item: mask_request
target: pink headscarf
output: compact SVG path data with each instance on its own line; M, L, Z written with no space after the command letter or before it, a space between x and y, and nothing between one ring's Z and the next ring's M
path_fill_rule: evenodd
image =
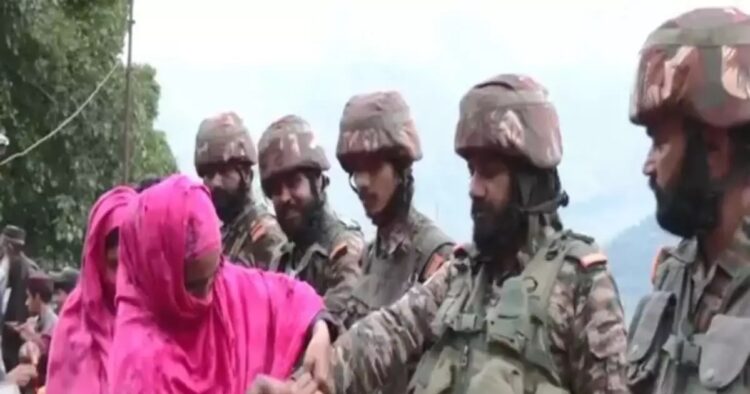
M322 300L310 286L283 276L243 268L222 262L215 276L212 291L205 299L197 299L187 292L184 285L184 270L186 257L197 256L221 245L218 219L206 188L181 175L174 175L141 194L134 213L121 227L120 265L117 287L118 314L109 365L112 391L121 394L165 393L179 394L200 393L244 394L258 374L267 374L279 378L287 378L304 350L311 326L316 316L323 308Z
M133 189L121 186L113 189L101 196L94 205L89 215L87 233L85 237L81 278L78 284L66 301L52 337L48 368L47 393L88 393L97 394L108 392L106 368L115 317L114 299L107 299L103 286L105 275L106 260L105 239L110 232L120 226L127 212L128 205L137 195Z

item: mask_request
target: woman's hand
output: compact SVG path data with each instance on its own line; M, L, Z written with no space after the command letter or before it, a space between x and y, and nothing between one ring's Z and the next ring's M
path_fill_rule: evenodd
M303 369L309 373L316 384L319 387L325 392L331 392L328 386L331 355L331 346L330 335L326 321L318 320L314 326L312 336L305 353L303 360Z

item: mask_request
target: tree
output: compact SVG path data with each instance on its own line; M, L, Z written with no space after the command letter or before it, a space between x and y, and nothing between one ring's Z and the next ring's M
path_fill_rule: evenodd
M114 67L114 73L99 93L72 123L57 135L28 154L0 168L3 192L0 196L0 221L23 226L28 232L27 248L32 255L56 265L78 263L88 210L97 196L121 181L123 169L124 68L118 56L122 51L126 24L126 0L18 0L0 2L0 90L0 125L11 141L8 155L30 145L46 134L77 109ZM176 170L175 160L162 132L153 129L153 122L158 113L159 86L155 79L155 70L147 65L138 65L133 71L132 174L137 177L147 173L165 174Z

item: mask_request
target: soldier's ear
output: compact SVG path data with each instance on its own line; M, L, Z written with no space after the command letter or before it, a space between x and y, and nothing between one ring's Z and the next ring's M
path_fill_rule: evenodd
M712 179L723 179L728 176L732 169L732 161L733 155L730 137L727 129L722 130L711 127L704 128L703 136L706 147L708 166L709 172Z

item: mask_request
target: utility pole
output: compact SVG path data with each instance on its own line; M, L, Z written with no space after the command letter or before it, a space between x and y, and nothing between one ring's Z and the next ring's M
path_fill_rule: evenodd
M132 52L133 30L134 20L133 18L134 0L129 0L128 33L128 47L127 60L125 72L125 89L124 122L123 138L124 140L123 165L124 172L123 175L123 183L128 183L130 176L130 169L131 145L130 136L132 124L131 104L132 100L131 88L132 66Z

